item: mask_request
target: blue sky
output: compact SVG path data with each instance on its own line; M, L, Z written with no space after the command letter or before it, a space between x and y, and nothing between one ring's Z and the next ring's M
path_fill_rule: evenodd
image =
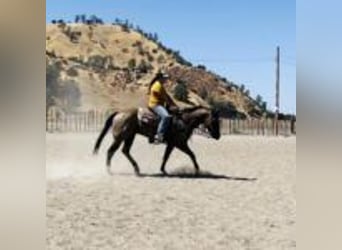
M165 1L151 0L99 0L95 1L81 0L46 0L46 21L49 22L54 19L74 20L75 14L95 14L106 22L112 22L115 18L126 19L139 26L148 32L156 32L163 43L175 50L179 50L184 57L194 64L203 64L209 69L238 84L245 84L254 98L259 93L267 103L269 109L273 109L275 101L275 58L276 46L280 46L281 59L280 72L280 112L287 112L296 113L296 0L279 1L265 0L254 1L241 0L237 1L227 0L214 0L208 1L182 0Z

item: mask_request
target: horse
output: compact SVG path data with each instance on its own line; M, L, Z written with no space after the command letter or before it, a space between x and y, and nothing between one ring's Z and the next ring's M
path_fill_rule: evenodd
M136 134L139 134L149 138L151 144L158 125L159 118L146 108L134 108L129 110L114 112L108 117L101 132L96 141L93 152L94 154L98 153L102 140L111 128L114 140L107 152L106 164L108 173L111 174L111 158L123 142L122 152L132 164L136 175L140 176L140 170L137 163L130 153L130 150L135 138ZM201 126L208 131L210 136L217 140L220 138L220 125L218 112L207 107L199 106L181 109L172 114L164 140L166 145L160 170L163 175L167 175L165 168L168 159L174 148L177 148L189 156L191 159L195 169L195 173L198 174L200 169L193 151L189 148L188 141L195 129ZM150 114L150 120L144 121L142 114Z

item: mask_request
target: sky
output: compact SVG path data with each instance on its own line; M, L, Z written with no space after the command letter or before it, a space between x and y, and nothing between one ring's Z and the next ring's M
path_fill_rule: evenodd
M275 95L276 65L275 61L276 47L280 45L280 111L287 113L296 113L296 0L281 1L267 0L254 1L250 0L210 0L174 0L170 1L146 0L99 0L95 1L81 0L46 0L46 23L54 19L74 20L75 15L80 14L95 15L109 23L113 22L116 18L127 19L132 23L139 26L145 31L158 34L159 40L168 47L179 51L182 56L195 65L202 64L212 71L239 85L244 84L250 91L251 96L261 95L266 102L269 109L274 111L275 103Z

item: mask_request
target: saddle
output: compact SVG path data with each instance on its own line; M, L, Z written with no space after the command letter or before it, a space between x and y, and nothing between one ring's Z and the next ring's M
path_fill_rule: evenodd
M147 108L140 107L139 106L137 116L139 125L145 127L145 133L148 137L148 142L150 143L154 143L154 138L156 130L160 120L159 116L152 111L151 109Z
M138 109L138 121L141 123L150 124L148 125L153 125L158 124L158 123L160 119L158 115L153 112L150 108L146 108L140 107Z
M149 139L149 143L153 143L156 130L160 120L159 116L153 112L154 111L149 108L143 107L139 107L137 113L138 121L140 125L146 125L144 129L149 128L145 131L147 131ZM178 110L174 110L170 109L168 110L173 118L170 122L177 126L179 128L183 126L183 125L179 119L176 118L180 116L180 111Z
M143 123L151 125L158 124L160 119L158 115L154 113L154 112L152 109L143 107L139 107L138 110L138 119L140 123ZM180 118L181 114L181 110L177 109L171 109L169 108L168 110L171 116L175 117L176 118Z

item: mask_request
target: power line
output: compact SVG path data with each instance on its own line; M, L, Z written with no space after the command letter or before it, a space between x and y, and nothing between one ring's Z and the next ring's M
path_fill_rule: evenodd
M270 62L274 59L265 57L263 58L249 58L239 59L235 58L231 59L224 58L207 58L203 59L199 58L190 59L190 61L194 62L209 63L207 62L228 63L241 63L260 62Z
M191 62L196 63L200 63L198 64L205 63L222 63L226 64L239 63L243 63L247 64L252 63L272 63L274 62L274 58L268 58L264 57L266 58L261 58L241 59L220 59L222 58L214 59L190 59ZM285 58L280 60L281 63L293 66L296 66L296 60L294 59Z
M294 56L283 56L282 54L282 58L288 59L291 60L296 60L296 57Z
M296 64L295 63L281 62L282 65L288 65L286 66L296 67Z

